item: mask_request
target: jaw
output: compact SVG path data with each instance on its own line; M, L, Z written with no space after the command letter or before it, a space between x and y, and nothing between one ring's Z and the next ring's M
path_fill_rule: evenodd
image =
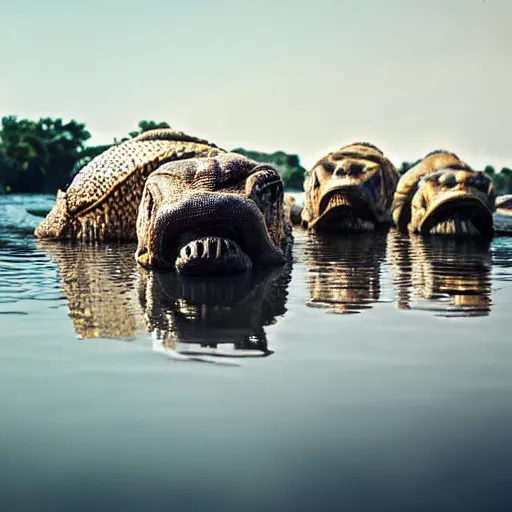
M493 217L492 212L488 205L482 200L475 196L465 192L458 192L456 193L444 194L435 200L429 207L419 225L419 230L421 234L438 234L458 236L481 236L488 237L492 236L493 230Z
M158 209L147 245L139 243L137 258L140 264L160 268L171 268L184 275L206 275L217 276L234 274L246 271L253 267L263 267L274 264L282 264L285 260L283 252L270 238L263 215L254 202L242 196L231 194L207 193L197 193L176 204L162 206Z
M333 231L373 231L379 223L375 206L373 201L366 192L364 188L360 186L334 186L327 190L320 198L319 211L319 216L310 223L310 228L314 228L318 230Z

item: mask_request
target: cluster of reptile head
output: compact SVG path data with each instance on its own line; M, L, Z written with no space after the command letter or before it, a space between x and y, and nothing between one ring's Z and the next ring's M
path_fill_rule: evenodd
M433 234L452 235L472 235L490 237L493 232L493 213L495 209L495 188L492 180L482 172L475 172L453 153L439 150L430 153L402 176L398 184L393 203L393 217L395 224L400 231L425 235Z
M283 183L279 173L270 165L258 163L243 156L227 152L208 141L171 130L153 130L111 148L94 159L76 175L66 192L59 191L55 206L36 230L36 236L42 239L66 240L99 243L117 241L138 241L136 259L142 266L170 268L187 275L221 275L245 271L251 268L283 263L291 258L292 234L284 214Z
M328 154L317 162L307 174L304 183L304 203L302 209L298 208L294 198L289 199L287 205L291 221L308 229L318 231L372 231L382 227L396 226L400 231L428 235L480 236L487 237L492 235L496 196L492 179L481 172L476 172L451 152L440 150L430 153L400 177L393 165L376 146L368 143L355 143Z
M285 209L283 181L275 168L224 150L205 140L169 129L149 131L109 149L94 159L77 174L65 192L59 191L54 208L36 229L38 238L98 243L117 241L137 242L136 259L144 267L169 268L185 275L226 275L290 261L292 241L290 219L313 231L371 231L394 224L400 231L424 234L477 235L488 236L493 233L493 213L495 209L495 195L493 181L483 173L475 172L454 154L443 150L430 153L401 177L389 159L374 144L358 142L342 147L319 160L305 176L303 208L297 208L292 199Z

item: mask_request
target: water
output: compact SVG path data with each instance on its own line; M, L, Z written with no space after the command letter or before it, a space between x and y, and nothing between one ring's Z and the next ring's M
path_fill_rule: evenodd
M1 510L382 510L512 510L512 341L509 331L512 294L512 237L495 237L490 246L407 237L397 234L315 238L296 231L293 266L244 278L181 282L173 274L141 272L134 263L134 245L82 248L36 241L31 233L53 197L0 197L0 401Z

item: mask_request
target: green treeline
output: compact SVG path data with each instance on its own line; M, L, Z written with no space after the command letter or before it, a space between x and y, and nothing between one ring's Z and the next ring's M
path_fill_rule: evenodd
M87 163L113 145L129 139L147 130L158 128L171 128L167 122L140 121L137 130L131 132L119 139L114 139L112 143L98 146L87 145L91 135L83 123L72 120L65 123L62 119L42 118L36 121L25 119L19 119L15 116L2 117L0 129L0 193L43 193L54 194L59 189L66 189L75 174ZM233 151L260 162L270 163L279 171L287 188L302 189L305 170L301 165L299 155L282 152L266 153L237 148ZM512 169L504 168L498 173L490 165L483 170L494 178L498 194L512 193ZM398 168L402 174L414 164L405 162Z
M251 150L247 150L243 148L236 148L231 151L237 153L256 161L273 165L280 174L287 188L299 190L303 190L303 182L306 169L300 165L300 160L298 155L294 154L288 154L282 151L277 151L273 153L265 153Z

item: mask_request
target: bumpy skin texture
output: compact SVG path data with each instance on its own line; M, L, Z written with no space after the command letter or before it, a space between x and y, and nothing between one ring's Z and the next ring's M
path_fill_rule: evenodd
M237 154L229 153L207 158L195 158L167 164L152 174L146 183L137 221L138 248L136 256L139 263L144 266L172 268L183 274L230 274L244 271L250 268L283 263L291 258L292 236L290 227L284 216L283 192L284 185L277 171L269 165L261 164Z
M399 178L397 171L391 163L378 148L368 143L355 143L330 153L316 163L306 176L304 183L304 207L301 214L302 226L311 229L336 231L351 230L361 230L368 231L391 223L391 207L394 191Z
M493 231L493 214L495 207L495 193L493 181L481 172L475 172L454 154L443 150L439 150L431 153L402 176L398 184L393 203L393 220L400 231L404 232L428 234L471 235L491 236Z
M152 172L165 163L171 161L203 156L210 156L226 152L208 141L169 129L158 129L149 131L109 149L91 161L76 175L66 192L58 191L56 205L35 231L37 237L43 239L78 240L87 242L136 241L136 219L144 185L147 178Z

